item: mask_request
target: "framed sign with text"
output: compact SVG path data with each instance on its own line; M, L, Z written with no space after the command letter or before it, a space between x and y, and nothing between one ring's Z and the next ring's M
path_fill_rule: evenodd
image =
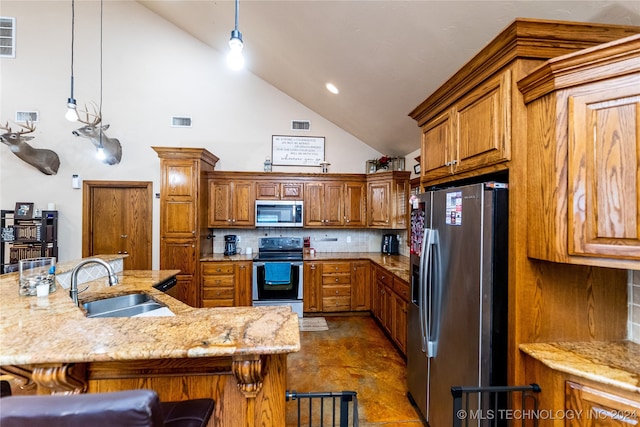
M272 164L286 166L319 166L325 159L325 137L294 136L272 135Z

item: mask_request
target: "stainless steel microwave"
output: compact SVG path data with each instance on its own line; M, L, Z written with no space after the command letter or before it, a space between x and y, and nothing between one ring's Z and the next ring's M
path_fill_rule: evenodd
M303 201L297 201L263 200L257 200L255 204L255 209L256 227L303 227Z

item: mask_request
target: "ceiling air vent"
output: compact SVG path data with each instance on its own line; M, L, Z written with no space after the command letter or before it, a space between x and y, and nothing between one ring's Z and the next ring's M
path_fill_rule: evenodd
M291 130L298 131L310 131L310 121L308 120L292 120L291 125Z
M6 57L15 58L15 18L7 17L0 17L0 57Z
M173 116L171 122L171 126L174 127L192 127L192 118L190 117L185 117Z
M16 116L15 121L19 123L20 122L34 122L34 123L39 121L39 112L37 111L16 111Z

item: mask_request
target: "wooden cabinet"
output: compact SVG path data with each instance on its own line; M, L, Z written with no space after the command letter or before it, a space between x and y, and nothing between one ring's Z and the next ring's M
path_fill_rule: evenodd
M305 184L304 195L305 206L304 204L305 227L342 226L344 222L343 217L344 189L343 183L331 181L332 182L314 182Z
M303 301L303 311L313 313L318 312L322 312L322 264L318 262L304 262L303 266L304 270Z
M552 59L518 83L527 103L529 139L529 155L528 200L530 224L528 236L528 255L534 258L558 262L635 269L640 267L640 218L638 214L640 201L640 36L632 36L591 50Z
M301 182L286 182L264 181L259 181L255 183L256 195L256 200L303 200L303 192L304 184Z
M364 227L366 224L366 186L364 182L346 182L344 185L344 226L349 227Z
M372 311L373 315L378 321L388 335L402 353L406 355L407 335L407 320L409 296L409 284L381 267L376 265L372 270L372 284L373 292Z
M209 234L206 218L206 208L208 204L207 182L203 174L213 170L218 158L204 149L167 147L153 147L160 159L160 269L179 269L180 273L176 277L178 283L171 292L181 301L194 307L199 306L200 285L199 256L211 253L210 242L205 238Z
M351 262L323 262L322 267L322 306L324 312L343 311L349 311L351 308Z
M304 312L332 312L365 311L371 310L370 261L330 261L312 262L306 261L304 265L304 297L303 301L304 307Z
M638 424L640 417L640 400L636 399L633 400L605 390L566 380L566 397L565 406L567 411L582 415L577 417L567 418L566 427L626 427Z
M371 267L369 261L353 261L351 264L351 311L367 311L371 310Z
M481 84L454 104L451 108L422 126L421 163L421 177L427 181L495 164L509 159L511 143L509 126L511 95L511 71L507 70L502 73L492 77Z
M251 270L252 266L250 261L238 262L201 262L202 293L201 297L202 302L201 307L220 307L251 306Z
M209 181L209 216L208 225L211 227L251 227L255 226L255 195L253 182L249 180L241 180L215 179Z
M409 178L411 172L398 172L396 171L379 173L369 176L367 186L367 204L368 226L373 228L396 229L402 229L407 227L408 219L408 203L410 187Z

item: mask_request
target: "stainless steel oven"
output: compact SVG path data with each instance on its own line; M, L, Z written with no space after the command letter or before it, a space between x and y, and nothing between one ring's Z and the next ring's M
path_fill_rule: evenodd
M291 307L293 311L297 313L299 317L303 317L303 265L302 256L303 246L301 238L283 237L269 237L259 239L259 251L253 263L253 306L273 306L286 305Z

